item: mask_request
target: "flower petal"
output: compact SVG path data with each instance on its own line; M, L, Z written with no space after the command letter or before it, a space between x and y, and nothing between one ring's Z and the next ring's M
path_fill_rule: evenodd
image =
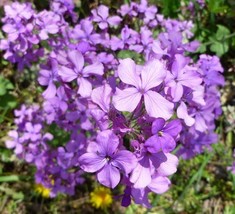
M167 100L158 93L151 90L144 94L144 101L147 113L152 117L158 118L159 117L163 118L166 120L170 118L173 114L173 112L174 104Z
M79 94L83 97L86 98L86 97L90 97L91 95L92 90L92 86L90 82L85 78L82 78L78 79L79 86L78 93Z
M113 17L109 17L107 20L108 23L113 26L117 26L121 21L122 19L118 16L111 16Z
M163 129L163 128L165 124L165 120L162 118L157 118L152 124L152 127L151 131L152 129L152 134L156 134Z
M174 155L170 153L165 153L165 155L167 158L167 160L165 162L161 163L157 170L158 173L163 176L168 176L174 174L177 170L178 162L178 158Z
M158 194L161 194L165 192L169 189L171 183L169 179L166 177L161 176L157 176L153 178L151 182L148 186L149 189L154 192Z
M100 5L97 10L98 15L97 13L98 16L103 18L105 20L108 18L109 14L109 8L108 7L104 5Z
M183 119L185 123L187 126L191 126L195 123L195 119L188 114L187 107L185 103L183 102L182 101L180 105L177 109L177 114L178 118Z
M166 76L166 70L163 63L160 61L156 59L152 60L152 61L145 65L141 73L142 83L142 88L146 91L161 84L165 78Z
M96 142L97 140L97 145L99 146L98 151L99 152L106 156L110 156L112 157L115 152L116 151L119 144L119 138L110 130L106 130L101 132L97 135Z
M105 186L111 188L115 188L117 186L120 181L120 174L119 170L115 167L111 166L112 165L107 164L101 171L97 173L97 178L100 183Z
M42 93L44 94L42 94L45 99L49 99L55 97L56 93L56 86L55 85L51 80L50 83L49 82L47 89Z
M183 87L180 83L176 83L173 87L172 86L170 90L171 94L172 98L173 98L173 102L177 102L182 98L184 90L183 91Z
M155 135L151 137L146 140L145 144L144 144L147 149L150 153L156 153L162 150L162 147L159 141L159 136Z
M136 88L129 88L122 90L121 90L117 88L116 93L113 97L113 104L116 109L120 111L124 111L133 112L135 108L136 108L140 101L142 96Z
M66 82L70 82L78 77L78 74L73 70L64 66L61 66L59 70L58 69L58 74L61 76L62 80Z
M92 91L91 97L92 101L98 105L104 112L108 112L109 110L111 95L112 91L111 87L107 84L104 85L96 88Z
M89 65L84 68L82 73L83 73L84 76L89 76L89 74L103 75L104 71L104 67L102 63L98 62L94 62L96 63Z
M81 71L84 65L84 58L82 54L78 51L77 50L73 50L68 52L68 56L71 61L78 71Z
M180 120L178 119L174 119L176 120L173 120L166 124L166 125L163 129L164 132L169 134L173 137L175 138L180 133L182 129L182 125Z
M81 169L82 169L87 172L95 172L99 170L104 167L107 163L107 161L106 159L99 156L95 153L86 153L79 157L78 161L80 164Z
M131 182L134 183L134 187L137 188L144 188L150 184L151 182L151 172L150 168L149 159L148 157L143 157L139 162L138 164L132 172L130 179Z
M137 164L137 160L134 154L129 151L125 150L120 150L122 151L118 151L113 157L112 165L122 170L127 174L128 174L134 169Z
M149 209L153 208L152 207L150 203L149 204L148 195L149 190L147 188L139 189L132 188L131 194L133 197L133 199L136 204L140 204L140 205L145 207Z
M140 83L140 78L136 71L136 65L134 61L132 59L128 58L126 59L120 60L120 65L118 67L118 75L122 82L123 82L130 85L137 87L139 87Z

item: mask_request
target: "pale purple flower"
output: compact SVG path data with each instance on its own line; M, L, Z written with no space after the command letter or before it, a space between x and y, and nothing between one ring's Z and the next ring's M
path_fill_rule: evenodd
M134 17L138 15L137 11L138 5L137 3L133 2L129 3L131 4L127 4L121 5L120 10L119 8L118 13L120 13L123 17L127 15L131 17Z
M108 112L110 108L111 96L112 91L111 87L107 84L103 84L105 85L95 88L92 92L91 97L92 101L98 105L103 111L107 113Z
M80 166L84 171L89 172L97 172L97 178L99 182L105 186L112 188L116 187L120 181L120 172L124 172L127 176L135 167L137 162L136 158L130 151L124 150L118 150L119 143L119 139L112 131L108 130L99 133L94 143L90 145L90 151L82 155L79 159Z
M15 19L13 20L17 22L22 19L28 20L33 16L35 12L32 8L32 7L31 3L24 3L14 2L10 5L5 5L4 8L5 13L7 18ZM2 20L4 21L7 19L5 18Z
M132 172L130 178L130 182L133 183L133 187L139 189L144 188L151 184L152 180L152 177L156 171L159 175L164 176L168 176L175 173L177 169L178 162L178 158L175 156L169 153L157 152L159 153L150 153L144 148L143 147L142 152L142 153L138 159L138 163L134 170Z
M39 36L41 40L45 40L49 38L49 34L55 34L59 32L60 28L60 26L64 23L62 22L61 24L61 17L57 14L51 11L42 11L42 12L38 14L36 18L35 23L39 28Z
M10 149L14 149L14 153L17 154L21 154L23 152L23 148L22 141L19 136L18 132L16 130L12 130L8 132L8 136L11 138L5 142L6 147Z
M178 118L183 119L186 125L188 126L192 126L195 122L195 120L192 115L189 114L186 104L183 102L181 102L177 109L177 114Z
M148 208L152 208L151 204L149 202L148 198L148 194L149 192L153 192L157 194L162 194L167 191L170 187L171 182L170 181L167 177L159 175L156 173L152 178L152 180L150 184L146 187L137 189L138 188L131 188L131 193L130 193L135 203L143 206Z
M124 111L133 112L141 100L142 96L144 99L145 107L148 114L152 117L161 117L165 119L169 119L173 113L173 109L174 105L157 92L151 89L160 85L164 81L166 74L166 70L164 64L160 61L156 59L152 60L144 66L139 74L137 70L137 67L134 61L130 59L125 59L120 62L118 69L118 75L122 82L135 87L130 87L123 90L116 88L116 93L113 98L113 103L116 109L120 111Z
M153 5L152 6L148 6L148 1L146 0L141 0L140 5L138 5L138 12L144 14L145 18L144 16L144 22L145 24L149 23L149 21L153 20L155 17L157 12L157 8Z

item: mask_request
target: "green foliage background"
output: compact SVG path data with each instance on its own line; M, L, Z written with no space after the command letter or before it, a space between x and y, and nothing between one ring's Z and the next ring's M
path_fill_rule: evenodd
M32 103L39 100L41 91L34 80L36 75L36 70L25 70L24 78L17 74L15 66L11 65L0 56L0 175L0 213L6 214L45 213L125 213L129 214L148 213L216 213L235 214L235 176L228 171L227 167L232 164L232 155L235 144L234 136L235 132L235 13L235 0L206 0L206 6L203 10L196 4L195 13L193 17L186 8L190 0L150 0L149 2L158 6L159 11L163 13L165 17L176 18L183 20L187 20L191 19L195 24L194 30L195 38L202 43L198 53L216 54L220 57L225 70L226 84L225 88L221 89L223 107L224 113L217 122L217 132L219 135L219 143L213 146L213 150L199 156L189 161L185 161L181 160L178 171L172 178L172 188L166 193L160 196L152 195L150 197L154 207L150 211L136 205L132 205L126 209L121 208L119 204L115 202L110 210L94 210L89 203L89 193L94 187L88 184L77 190L77 195L73 197L69 197L61 195L54 199L45 199L35 193L34 188L33 177L34 169L21 161L17 160L11 151L7 150L4 145L5 137L7 133L13 126L13 110L23 102ZM129 0L121 1L114 0L92 1L85 1L74 0L77 6L76 9L81 18L89 14L90 10L95 7L100 3L106 4L111 8L117 8L124 2L128 4ZM36 7L40 9L48 7L49 2L45 0L39 1L34 0ZM125 57L129 54L137 60L141 60L138 54L134 54L131 52L120 53L120 57ZM62 131L55 128L53 131L57 133L58 139L62 137L66 140L66 136ZM0 7L0 16L3 16L3 11ZM52 142L57 145L58 141ZM0 38L3 36L0 31ZM196 0L191 1L196 3Z

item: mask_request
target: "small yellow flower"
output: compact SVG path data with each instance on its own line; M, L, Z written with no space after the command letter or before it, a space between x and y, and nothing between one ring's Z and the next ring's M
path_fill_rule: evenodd
M111 205L112 201L113 201L110 189L103 187L97 187L94 191L90 193L90 201L95 208L99 208L104 209Z
M42 195L42 197L46 198L50 197L50 194L51 190L50 189L45 187L41 184L36 184L34 190L35 188L35 192L36 192L41 195Z

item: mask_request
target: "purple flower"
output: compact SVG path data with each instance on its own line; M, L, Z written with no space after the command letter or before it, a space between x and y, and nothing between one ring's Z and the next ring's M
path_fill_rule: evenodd
M174 63L173 63L171 73L168 74L167 83L170 89L170 93L173 98L173 102L178 102L182 97L184 93L184 87L187 87L193 90L198 86L201 84L202 80L199 75L195 70L195 68L188 66L188 60L183 56L179 54L176 54Z
M152 153L156 153L162 151L165 153L171 152L175 148L176 144L175 140L178 135L182 129L182 126L180 120L173 120L166 124L165 120L161 118L158 118L153 122L152 127L152 132L153 136L148 139L145 143L145 145L148 151Z
M219 85L223 86L225 83L224 77L221 74L224 70L221 65L218 57L216 56L203 55L205 54L201 55L200 56L200 60L199 58L198 64L201 69L202 72L201 73L203 77L203 79L206 85Z
M107 25L116 26L121 22L121 18L119 16L115 16L109 17L109 8L104 5L100 5L97 9L93 9L91 12L93 15L93 21L98 23L98 26L103 30L109 27Z
M73 38L76 39L87 41L90 43L94 44L98 44L99 43L101 39L99 34L93 32L94 28L92 22L89 20L85 20L87 19L83 20L82 20L78 26L77 24L73 31Z
M9 131L8 136L12 139L7 140L5 143L7 148L12 149L14 148L14 153L17 154L21 154L23 152L23 148L22 141L19 137L19 135L17 131L15 130L11 130L13 131Z
M38 81L40 84L40 85L47 86L47 88L43 93L42 95L47 99L55 97L56 93L56 87L54 81L58 80L57 79L58 73L58 64L56 60L52 58L51 59L50 61L51 65L51 69L48 68L48 71L46 68L41 70L40 70L39 74Z
M76 22L78 17L77 16L77 15L73 10L75 6L74 5L74 1L72 0L52 0L50 6L51 10L61 15L67 15L71 16L71 17L74 23L75 22Z
M192 115L189 114L186 104L183 102L181 102L177 109L177 114L178 118L183 119L186 125L188 126L192 126L195 122L195 120Z
M166 70L163 63L156 59L146 64L140 72L137 70L138 68L133 60L129 59L125 59L120 62L118 69L118 75L122 82L134 86L121 90L117 88L116 93L113 98L113 103L116 109L120 111L124 111L133 112L141 100L143 96L146 110L148 114L152 117L161 117L165 119L169 119L173 113L173 109L174 105L154 90L149 90L160 85L164 81L166 74Z
M65 82L70 82L76 78L79 86L78 93L83 97L88 97L91 95L92 87L91 83L86 79L92 74L99 75L103 75L104 66L99 62L89 65L85 67L84 66L85 63L83 55L79 52L74 50L69 52L68 53L68 58L72 64L73 68L69 68L65 66L61 66L58 73L62 78Z
M126 49L129 46L133 45L135 48L136 43L138 44L140 42L139 33L134 30L130 28L126 25L125 26L121 31L121 38L115 37L117 36L112 36L111 40L110 41L110 45L112 50ZM134 49L133 47L132 49Z
M33 16L34 12L33 8L32 10L32 5L29 3L23 3L15 2L10 5L5 5L4 8L5 13L8 19L9 18L14 19L16 21L20 21L18 20L24 19L28 20ZM6 18L4 18L3 20L4 22Z
M58 72L58 73L62 78L65 82L70 82L75 79L77 79L77 82L79 86L78 93L83 97L88 97L91 95L92 89L92 84L88 81L88 77L93 74L94 75L103 75L103 70L104 68L102 64L98 62L92 64L84 67L85 62L84 59L83 55L79 52L75 50L71 50L73 51L68 52L68 58L72 65L72 69L66 66L61 66Z
M117 186L120 180L120 171L125 173L127 176L135 168L136 164L136 158L130 151L124 150L119 150L118 148L119 144L119 140L117 136L110 130L106 130L99 133L97 137L95 142L90 145L91 150L84 154L79 158L80 167L87 172L97 172L97 178L100 183L108 187L113 188Z
M41 132L40 134L42 127L42 125L40 124L35 124L35 125L29 122L28 121L25 125L25 134L23 136L24 140L29 140L29 139L33 141L36 141L40 139L41 137Z
M39 35L40 39L45 40L46 40L49 38L48 34L55 34L59 32L60 26L64 23L62 22L61 21L61 17L53 12L51 11L42 11L42 12L38 14L36 20L35 19L36 26L37 24L40 29L39 31Z
M150 153L144 148L143 148L141 153L142 153L138 159L138 163L134 170L132 171L130 179L130 182L133 183L133 187L139 189L147 187L152 181L152 177L157 171L159 175L164 176L168 176L175 173L177 169L178 162L178 158L175 156L169 153L157 152L159 153Z
M108 112L110 108L111 94L112 90L110 86L107 84L103 84L105 85L95 88L92 92L91 97L92 101L98 105L103 111L107 113Z

